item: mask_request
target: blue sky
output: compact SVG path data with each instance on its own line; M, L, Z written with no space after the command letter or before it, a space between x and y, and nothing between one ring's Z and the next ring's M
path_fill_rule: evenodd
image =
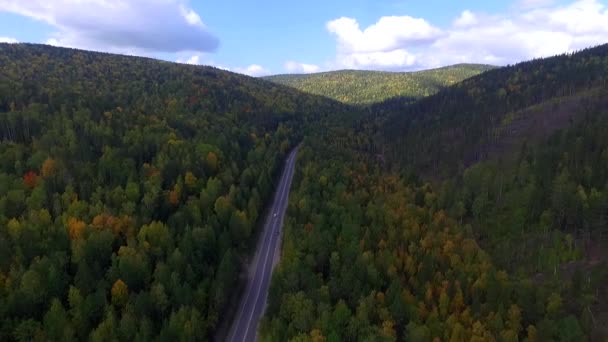
M436 0L415 1L411 0L313 0L292 2L275 0L225 0L221 1L153 0L0 0L0 41L46 43L54 45L145 56L194 64L207 64L255 76L280 73L311 72L349 68L400 71L417 70L465 62L504 65L531 58L548 56L608 42L608 9L604 0L569 0L458 1Z

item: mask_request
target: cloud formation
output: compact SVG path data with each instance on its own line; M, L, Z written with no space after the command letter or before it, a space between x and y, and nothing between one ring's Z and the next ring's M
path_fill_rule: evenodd
M212 66L224 70L234 72L251 76L256 77L265 76L270 75L271 72L267 69L257 64L252 64L246 67L236 67L232 68L228 67L218 64L211 60L205 55L196 54L189 57L185 56L177 59L176 62L179 63L195 65L203 65Z
M193 55L187 59L179 58L175 61L178 63L196 65L198 65L205 64L201 62L201 56L199 55Z
M442 31L439 29L430 25L426 20L407 16L397 17L398 16L381 17L378 22L363 30L359 29L359 24L355 19L344 17L331 21L327 25L327 30L336 35L338 42L338 48L344 52L361 53L386 52L394 50L404 45L425 43L431 42L442 35Z
M284 65L285 70L290 73L312 73L319 72L321 68L317 65L312 64L300 63L293 61L287 61Z
M187 0L123 0L119 1L91 0L0 0L0 11L14 13L47 23L57 30L49 40L50 44L64 46L107 51L131 51L175 53L181 51L193 51L208 52L213 51L219 46L219 41L206 27L197 13L188 7Z
M253 64L249 66L244 68L237 67L232 70L231 71L255 77L266 76L271 74L271 72L267 69L261 66L256 64Z
M6 37L0 37L0 43L16 43L19 41L14 38Z
M336 37L337 53L334 68L401 70L413 70L467 62L484 63L500 65L515 63L527 59L550 56L608 42L608 8L597 0L578 0L564 6L553 5L552 0L520 0L509 14L495 14L491 15L464 10L446 30L436 27L422 18L402 17L382 17L373 25L361 30L357 21L352 18L340 18L327 23L327 30Z

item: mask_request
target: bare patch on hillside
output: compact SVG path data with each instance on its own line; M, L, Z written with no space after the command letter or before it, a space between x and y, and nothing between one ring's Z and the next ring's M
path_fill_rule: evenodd
M547 137L558 130L566 128L574 124L586 114L599 107L608 107L608 94L606 90L597 88L568 97L556 98L514 113L507 114L497 126L490 133L486 143L482 144L476 149L467 153L463 163L468 167L482 160L508 156L515 151L525 142L536 142Z

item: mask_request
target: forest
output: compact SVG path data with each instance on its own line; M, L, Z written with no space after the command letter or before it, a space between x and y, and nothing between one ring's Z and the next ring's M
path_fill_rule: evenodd
M415 72L392 72L345 70L312 74L294 75L278 75L266 77L267 80L292 87L305 92L325 96L345 103L361 105L367 105L393 98L399 97L403 100L413 101L434 94L444 88L493 68L489 65L467 64L461 64L452 66Z
M368 138L337 128L324 135L307 138L299 157L295 184L299 184L292 192L281 263L273 276L267 314L260 331L263 341L341 341L354 340L377 341L582 341L594 334L601 341L595 321L603 293L598 294L608 278L608 266L598 266L588 277L579 272L568 280L550 272L545 278L533 278L511 270L493 260L494 252L487 253L477 241L479 237L469 220L452 212L450 195L457 187L435 191L430 183L389 171L372 155L358 151L360 144ZM548 259L549 265L541 264L538 269L553 269L555 264L577 258L575 247L564 240L564 246L549 252L559 252L558 260ZM494 214L503 214L503 230L512 223L506 220L513 207L483 213L485 219ZM478 223L490 231L485 234L499 236L498 221L484 220ZM477 177L467 174L471 181L485 182L488 177ZM561 145L551 144L556 150L568 143L565 135Z
M608 44L568 54L525 62L492 70L471 78L412 104L408 99L392 99L373 105L370 111L369 121L376 126L377 140L376 151L386 153L389 160L422 173L446 178L483 159L510 134L517 133L520 124L525 125L533 119L530 114L548 117L540 126L517 140L523 140L539 136L545 136L553 130L567 127L574 118L559 116L559 105L571 103L568 112L583 113L588 106L600 100L604 101L608 82ZM546 105L545 110L528 110L536 106Z
M343 106L320 97L306 96L288 88L212 68L181 65L146 59L24 44L0 44L0 340L9 341L207 340L211 337L228 309L233 285L239 278L242 261L256 236L256 222L273 190L274 178L286 152L300 140L308 123L318 121L327 116L338 117Z
M287 151L301 143L283 231L281 259L273 274L266 312L259 329L260 341L602 341L608 338L607 264L608 178L608 118L606 108L608 73L608 45L501 68L464 65L413 74L350 72L257 79L207 67L30 44L0 44L0 341L211 340L229 315L257 238L256 234Z

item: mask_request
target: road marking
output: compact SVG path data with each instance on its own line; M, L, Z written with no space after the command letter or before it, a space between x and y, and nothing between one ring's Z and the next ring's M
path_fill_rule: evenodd
M245 300L242 304L241 309L239 313L239 317L234 328L232 335L231 341L233 341L239 329L242 317L246 310L248 301L251 293L251 289L255 281L257 272L256 271L259 267L260 257L264 249L268 236L272 237L270 230L269 231L268 226L273 224L271 219L270 221L266 221L263 237L261 243L260 250L255 253L254 261L253 266L253 274L250 272L249 276L253 275L253 277L247 277L250 278L247 282L251 282L251 286L248 286L247 293ZM272 204L271 209L275 210L274 209L280 201L280 195L284 191L287 172L284 172L280 178L279 187L277 194L279 196L275 196ZM289 167L289 157L286 165ZM256 302L254 302L252 307L256 308L255 307Z
M250 281L253 285L254 280L255 282L256 271L259 265L260 256L262 253L268 239L269 233L268 225L272 224L272 220L265 222L263 234L262 239L260 242L260 248L255 254L253 262L253 274L250 269L247 273L248 273L248 284ZM233 341L235 337L241 322L243 314L246 310L248 301L251 293L252 286L247 286L247 293L244 301L243 301L240 309L238 318L234 327L230 341ZM285 174L284 173L281 177L279 185L279 192L284 187L283 183ZM273 199L272 210L277 205L278 199L278 195Z
M247 294L239 312L239 316L237 320L231 335L230 341L233 341L237 334L243 317L242 317L246 310L248 301L251 294L251 289L254 285L261 255L266 245L267 249L263 266L261 281L256 292L256 298L253 303L252 312L247 322L245 333L243 337L246 340L252 317L256 310L256 305L259 299L259 295L266 271L267 260L270 249L270 245L272 245L273 233L276 228L276 222L271 215L270 222L266 220L266 228L263 235L261 247L259 251L255 253L254 261L253 276L249 280L252 286L248 286ZM288 191L289 176L293 171L292 163L297 151L292 151L292 155L288 157L286 164L286 169L280 178L278 195L273 200L270 216L273 212L279 212L274 208L278 205L280 209L286 188ZM267 242L267 237L270 236L270 240Z
M257 289L256 292L253 308L250 314L246 325L246 329L244 335L245 340L248 336L248 332L251 326L251 321L253 318L261 289L265 276L267 268L268 256L271 249L271 243L268 244L263 266L261 280ZM281 206L282 200L284 196L286 188L288 190L287 184L290 178L289 174L291 174L293 169L291 164L293 160L295 155L295 150L294 154L288 158L287 170L285 180L285 185L282 192L279 197L279 209ZM276 220L272 227L273 232L276 228ZM271 238L270 242L272 242L272 234Z

